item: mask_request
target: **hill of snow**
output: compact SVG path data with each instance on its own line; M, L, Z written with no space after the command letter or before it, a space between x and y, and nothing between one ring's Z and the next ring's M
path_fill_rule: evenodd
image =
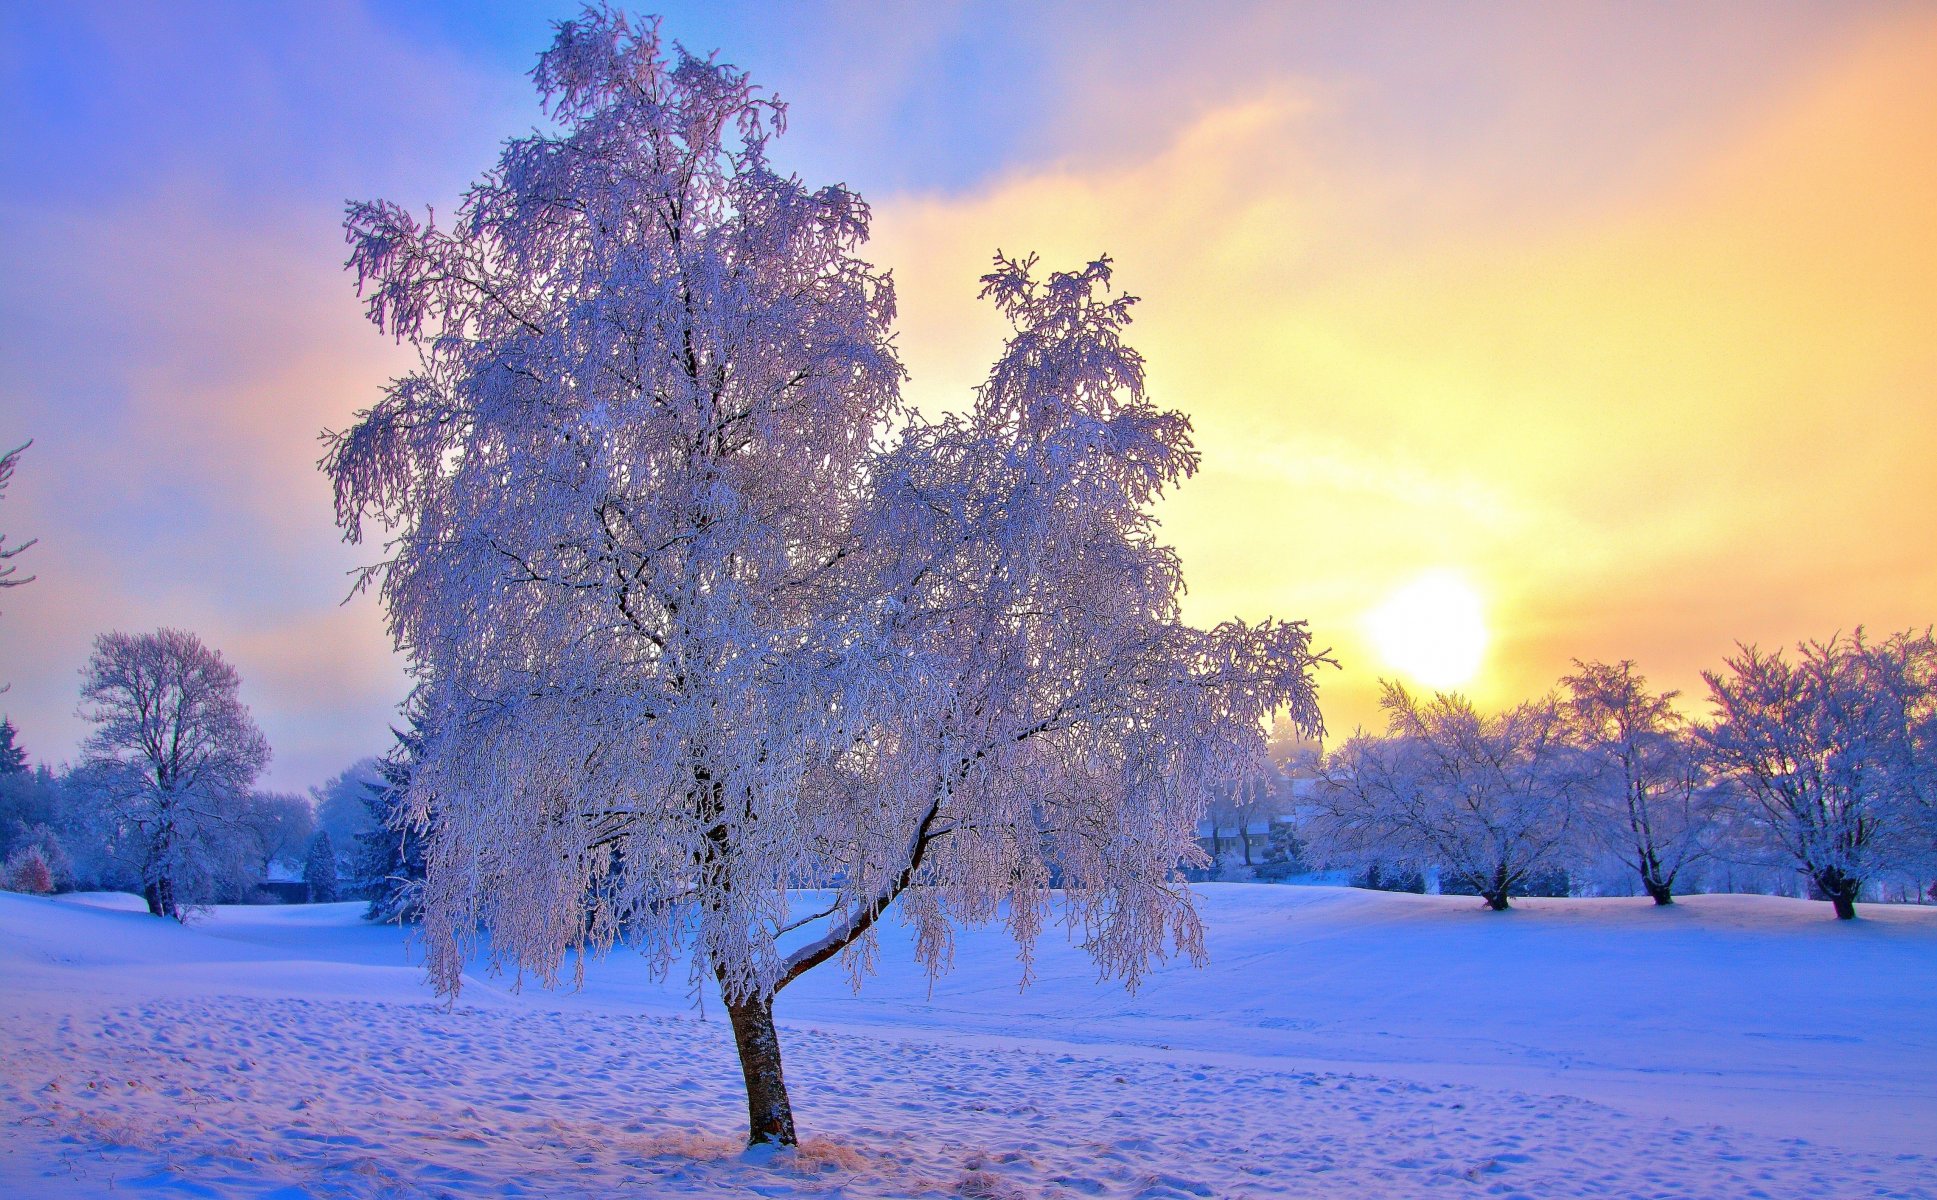
M1666 911L1641 900L1537 900L1495 915L1471 900L1314 888L1201 885L1211 965L1166 964L1133 996L1097 982L1087 958L1054 933L1043 940L1027 991L1012 946L999 929L963 932L953 973L928 986L898 929L884 939L880 973L854 995L833 963L784 993L777 1008L806 1146L801 1156L749 1163L736 1154L743 1109L729 1035L715 998L651 976L624 954L589 966L583 989L559 993L474 978L453 1010L432 1001L400 930L361 923L358 905L218 909L187 930L129 910L128 897L0 898L0 1196L73 1196L135 1186L162 1195L615 1195L1042 1196L1287 1196L1390 1195L1937 1196L1937 909L1867 907L1856 924L1831 922L1823 905L1765 897L1695 897Z

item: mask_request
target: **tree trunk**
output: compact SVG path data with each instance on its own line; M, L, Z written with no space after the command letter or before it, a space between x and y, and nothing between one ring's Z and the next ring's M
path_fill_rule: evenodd
M1671 886L1656 879L1644 878L1643 882L1645 890L1657 906L1668 906L1674 903Z
M1241 822L1238 829L1240 839L1243 851L1244 864L1248 867L1253 866L1252 849L1248 831L1248 824Z
M1852 920L1856 918L1855 903L1862 885L1860 880L1852 879L1839 870L1832 869L1819 873L1815 878L1815 883L1825 898L1832 903L1836 918L1840 920Z
M1510 880L1508 870L1504 864L1495 869L1491 887L1484 892L1484 897L1490 909L1497 912L1503 912L1509 909Z
M783 1076L780 1046L772 1017L772 997L766 997L726 1003L743 1072L748 1104L748 1146L797 1144L796 1130Z
M151 915L174 918L179 920L179 909L175 899L173 883L168 877L163 876L150 881L144 888L144 895Z

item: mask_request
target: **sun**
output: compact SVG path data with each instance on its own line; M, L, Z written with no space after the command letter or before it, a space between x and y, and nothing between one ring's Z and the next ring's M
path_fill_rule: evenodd
M1437 690L1457 689L1472 680L1481 665L1488 641L1480 593L1461 572L1441 569L1422 572L1393 590L1364 618L1367 635L1387 666L1414 683Z

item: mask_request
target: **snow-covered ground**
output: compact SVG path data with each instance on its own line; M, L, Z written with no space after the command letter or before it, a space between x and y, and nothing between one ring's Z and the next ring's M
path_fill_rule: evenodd
M1080 952L1046 938L1029 990L1000 931L964 932L954 972L929 989L897 935L858 998L830 963L779 1001L791 1088L807 1143L799 1156L748 1162L737 1154L742 1105L728 1031L711 996L697 1015L682 980L660 985L631 957L592 965L580 992L554 993L478 978L451 1011L430 1000L398 930L361 923L356 905L220 909L187 930L127 910L129 897L0 900L0 1196L614 1196L1583 1196L1792 1197L1937 1196L1937 909L1866 907L1855 925L1831 922L1824 905L1761 897L1698 897L1661 912L1642 900L1529 901L1501 916L1470 900L1333 889L1203 885L1213 962L1158 970L1135 997L1098 983Z

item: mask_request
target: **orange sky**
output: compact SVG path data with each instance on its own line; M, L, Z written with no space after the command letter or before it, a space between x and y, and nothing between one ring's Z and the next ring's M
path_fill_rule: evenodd
M1392 671L1365 637L1365 616L1391 588L1430 568L1465 573L1481 592L1492 642L1470 692L1497 704L1547 689L1574 657L1635 658L1656 683L1692 689L1736 640L1782 643L1852 627L1901 628L1937 619L1937 571L1930 528L1937 496L1937 15L1892 14L1832 41L1750 112L1717 98L1606 202L1561 204L1538 218L1538 194L1489 209L1486 180L1355 144L1345 101L1295 80L1203 113L1141 159L1022 168L968 194L893 197L878 205L877 255L897 268L905 352L923 404L955 403L987 364L1000 329L972 303L972 282L992 247L1033 248L1060 267L1107 249L1126 288L1145 297L1134 332L1159 399L1192 415L1206 466L1163 512L1191 582L1190 617L1305 617L1342 660L1322 691L1333 730L1375 721L1376 678Z

